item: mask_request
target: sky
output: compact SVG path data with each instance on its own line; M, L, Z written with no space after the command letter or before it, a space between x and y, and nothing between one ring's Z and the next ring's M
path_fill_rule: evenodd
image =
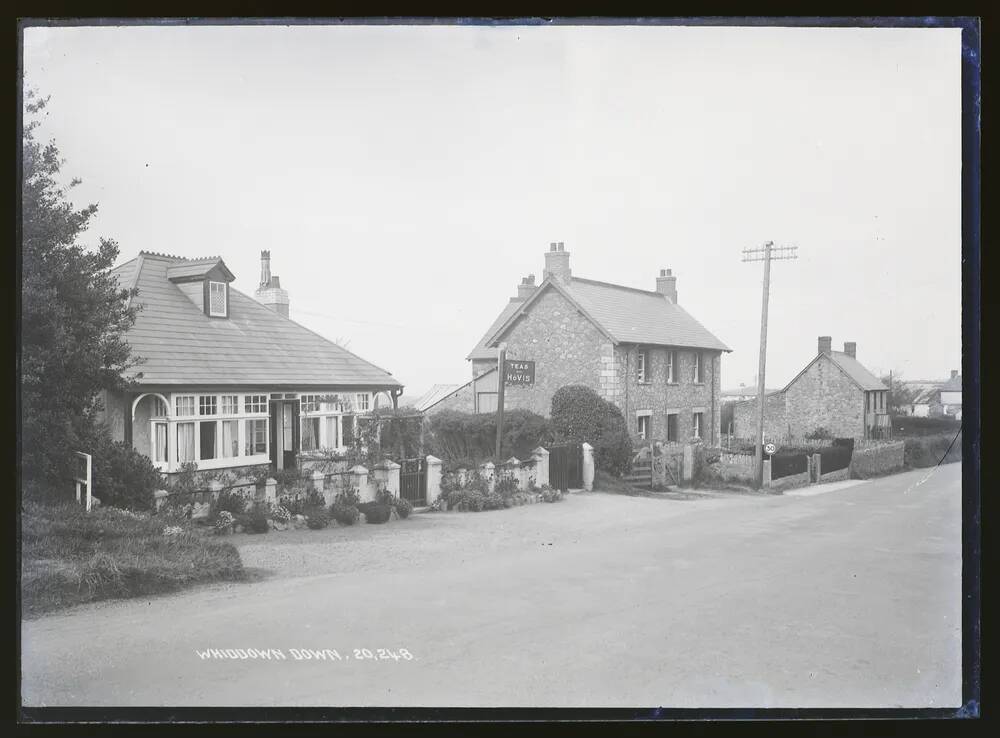
M670 268L677 277L678 302L732 349L721 365L723 389L756 382L763 265L741 262L743 248L797 245L799 259L772 263L766 385L781 388L815 356L818 335L832 335L835 350L855 340L859 360L875 372L893 371L907 379L940 379L961 366L961 156L960 29L899 29L679 27L354 26L27 28L24 37L24 83L51 98L39 134L59 146L66 176L83 179L71 192L74 205L100 204L83 241L117 240L123 262L142 250L192 257L219 255L236 276L234 287L252 296L259 282L261 249L271 250L272 271L290 293L290 317L393 373L415 397L435 383L460 383L472 376L465 358L529 272L540 280L549 242L564 241L573 275L653 290L659 269Z

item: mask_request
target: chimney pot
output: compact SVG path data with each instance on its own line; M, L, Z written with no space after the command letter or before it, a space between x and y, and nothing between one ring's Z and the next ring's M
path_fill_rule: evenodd
M818 353L823 354L827 354L831 353L832 349L832 337L828 336L820 336L818 339Z
M553 242L550 246L550 250L545 253L545 268L543 274L543 278L551 277L563 283L568 283L571 278L571 272L569 262L570 253L564 250L563 246L563 242Z
M856 358L856 348L857 344L854 342L844 342L844 353L852 358Z
M287 291L281 288L279 278L271 274L270 267L270 250L262 250L261 255L261 281L255 293L255 299L261 304L285 317L289 317L289 300Z

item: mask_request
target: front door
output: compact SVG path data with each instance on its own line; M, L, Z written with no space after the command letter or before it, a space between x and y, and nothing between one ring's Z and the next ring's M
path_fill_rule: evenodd
M271 446L271 463L273 468L277 470L292 469L296 468L296 459L299 448L299 400L282 400L270 402Z

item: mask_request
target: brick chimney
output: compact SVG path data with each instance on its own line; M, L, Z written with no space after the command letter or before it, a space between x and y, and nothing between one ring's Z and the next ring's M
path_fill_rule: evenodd
M545 253L545 268L543 274L543 279L551 277L555 280L565 284L569 282L571 277L571 272L569 264L569 260L570 252L564 251L564 242L551 242L549 251Z
M950 378L952 379L956 379L959 375L959 371L957 370L951 370L950 374Z
M534 274L530 274L522 279L522 283L518 285L518 291L517 298L520 300L526 300L532 295L537 288Z
M844 348L843 353L851 357L856 359L856 342L844 342Z
M820 336L818 339L818 353L823 354L830 354L832 350L832 337L828 336Z
M263 250L261 254L261 281L255 293L255 299L263 305L285 317L289 317L289 299L288 292L280 287L279 277L271 275L270 266L270 250Z
M677 300L676 277L672 275L672 270L668 269L661 269L659 275L656 280L656 291L666 296L672 303L677 304Z

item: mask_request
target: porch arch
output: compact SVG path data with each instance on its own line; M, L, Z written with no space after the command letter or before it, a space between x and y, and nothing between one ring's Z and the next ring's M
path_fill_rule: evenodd
M131 410L131 420L134 425L137 406L145 397L150 396L156 397L162 400L167 410L166 418L171 418L172 416L170 404L166 397L162 394L157 392L144 392L137 396L132 403Z

